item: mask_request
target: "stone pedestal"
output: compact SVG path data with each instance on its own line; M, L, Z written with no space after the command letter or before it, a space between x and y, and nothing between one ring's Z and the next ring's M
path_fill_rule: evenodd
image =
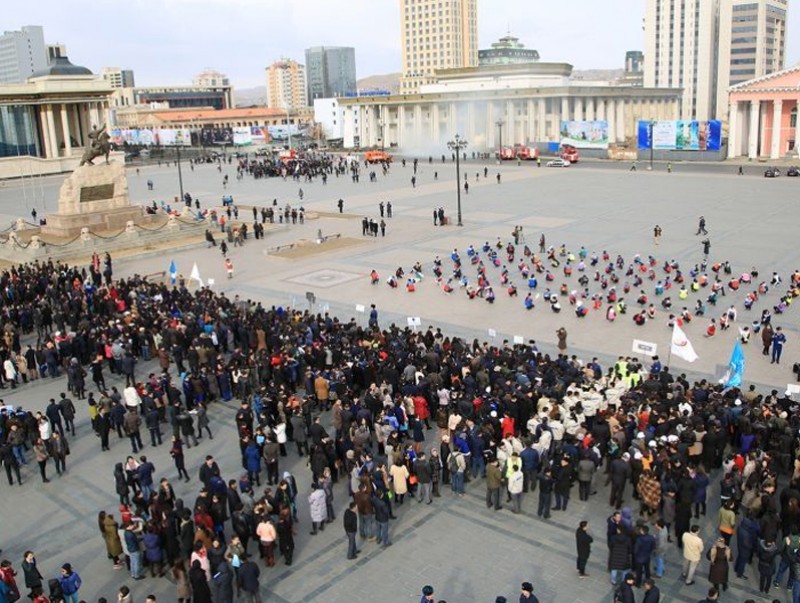
M72 237L80 234L83 228L88 228L91 232L122 230L129 221L139 222L143 215L142 208L131 205L128 193L128 186L124 166L121 162L112 161L108 164L102 163L78 167L63 183L59 193L58 211L47 216L47 225L42 227L42 234L66 237Z

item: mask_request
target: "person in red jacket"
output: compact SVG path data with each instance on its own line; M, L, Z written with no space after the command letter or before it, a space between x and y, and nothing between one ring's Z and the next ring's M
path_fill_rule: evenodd
M501 429L503 438L512 437L515 435L515 422L513 418L508 412L506 412L501 422Z

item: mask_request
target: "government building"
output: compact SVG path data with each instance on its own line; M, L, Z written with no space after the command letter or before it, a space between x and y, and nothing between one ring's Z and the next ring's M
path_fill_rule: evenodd
M526 62L490 64L479 66L437 70L433 82L421 85L418 93L338 98L344 113L344 148L386 146L397 146L407 152L440 150L457 133L468 141L473 151L486 152L502 146L556 144L561 138L561 121L607 121L608 144L622 143L635 139L638 120L673 120L678 118L681 90L677 88L654 88L617 85L610 82L592 82L571 80L572 66L566 63Z

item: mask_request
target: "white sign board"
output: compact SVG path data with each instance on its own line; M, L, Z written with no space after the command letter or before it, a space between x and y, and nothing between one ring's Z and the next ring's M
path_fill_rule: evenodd
M650 342L634 339L632 347L632 352L652 357L657 354L657 343Z
M215 283L215 279L211 278L207 279L207 285L209 288L213 287Z
M495 338L497 337L497 333L495 329L490 329L492 328L488 329L488 336L491 338Z
M515 335L513 338L514 345L515 344L524 344L524 338L521 336Z
M365 306L361 304L357 304L355 307L355 311L360 313L364 313L365 311Z
M787 387L786 392L789 394L796 394L800 393L800 384L794 383L790 383L792 384L787 384Z
M419 317L409 317L408 316L407 321L408 326L413 327L417 327L421 326L421 318Z

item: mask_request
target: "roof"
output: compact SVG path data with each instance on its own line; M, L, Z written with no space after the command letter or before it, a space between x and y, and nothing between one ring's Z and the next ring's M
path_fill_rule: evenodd
M52 58L49 65L44 69L34 72L29 79L34 78L52 76L80 76L93 75L92 71L85 67L73 65L66 56Z
M794 74L800 73L800 64L793 67L772 73L731 86L727 89L732 92L739 91L745 91L753 89L769 89L778 88L783 89L796 88L800 87L800 80L790 80L792 82L781 81ZM786 84L791 83L791 86Z
M238 119L286 116L287 111L283 109L270 108L264 107L255 107L253 108L242 108L215 110L211 109L205 109L178 111L167 111L155 113L157 118L170 121L215 120Z

